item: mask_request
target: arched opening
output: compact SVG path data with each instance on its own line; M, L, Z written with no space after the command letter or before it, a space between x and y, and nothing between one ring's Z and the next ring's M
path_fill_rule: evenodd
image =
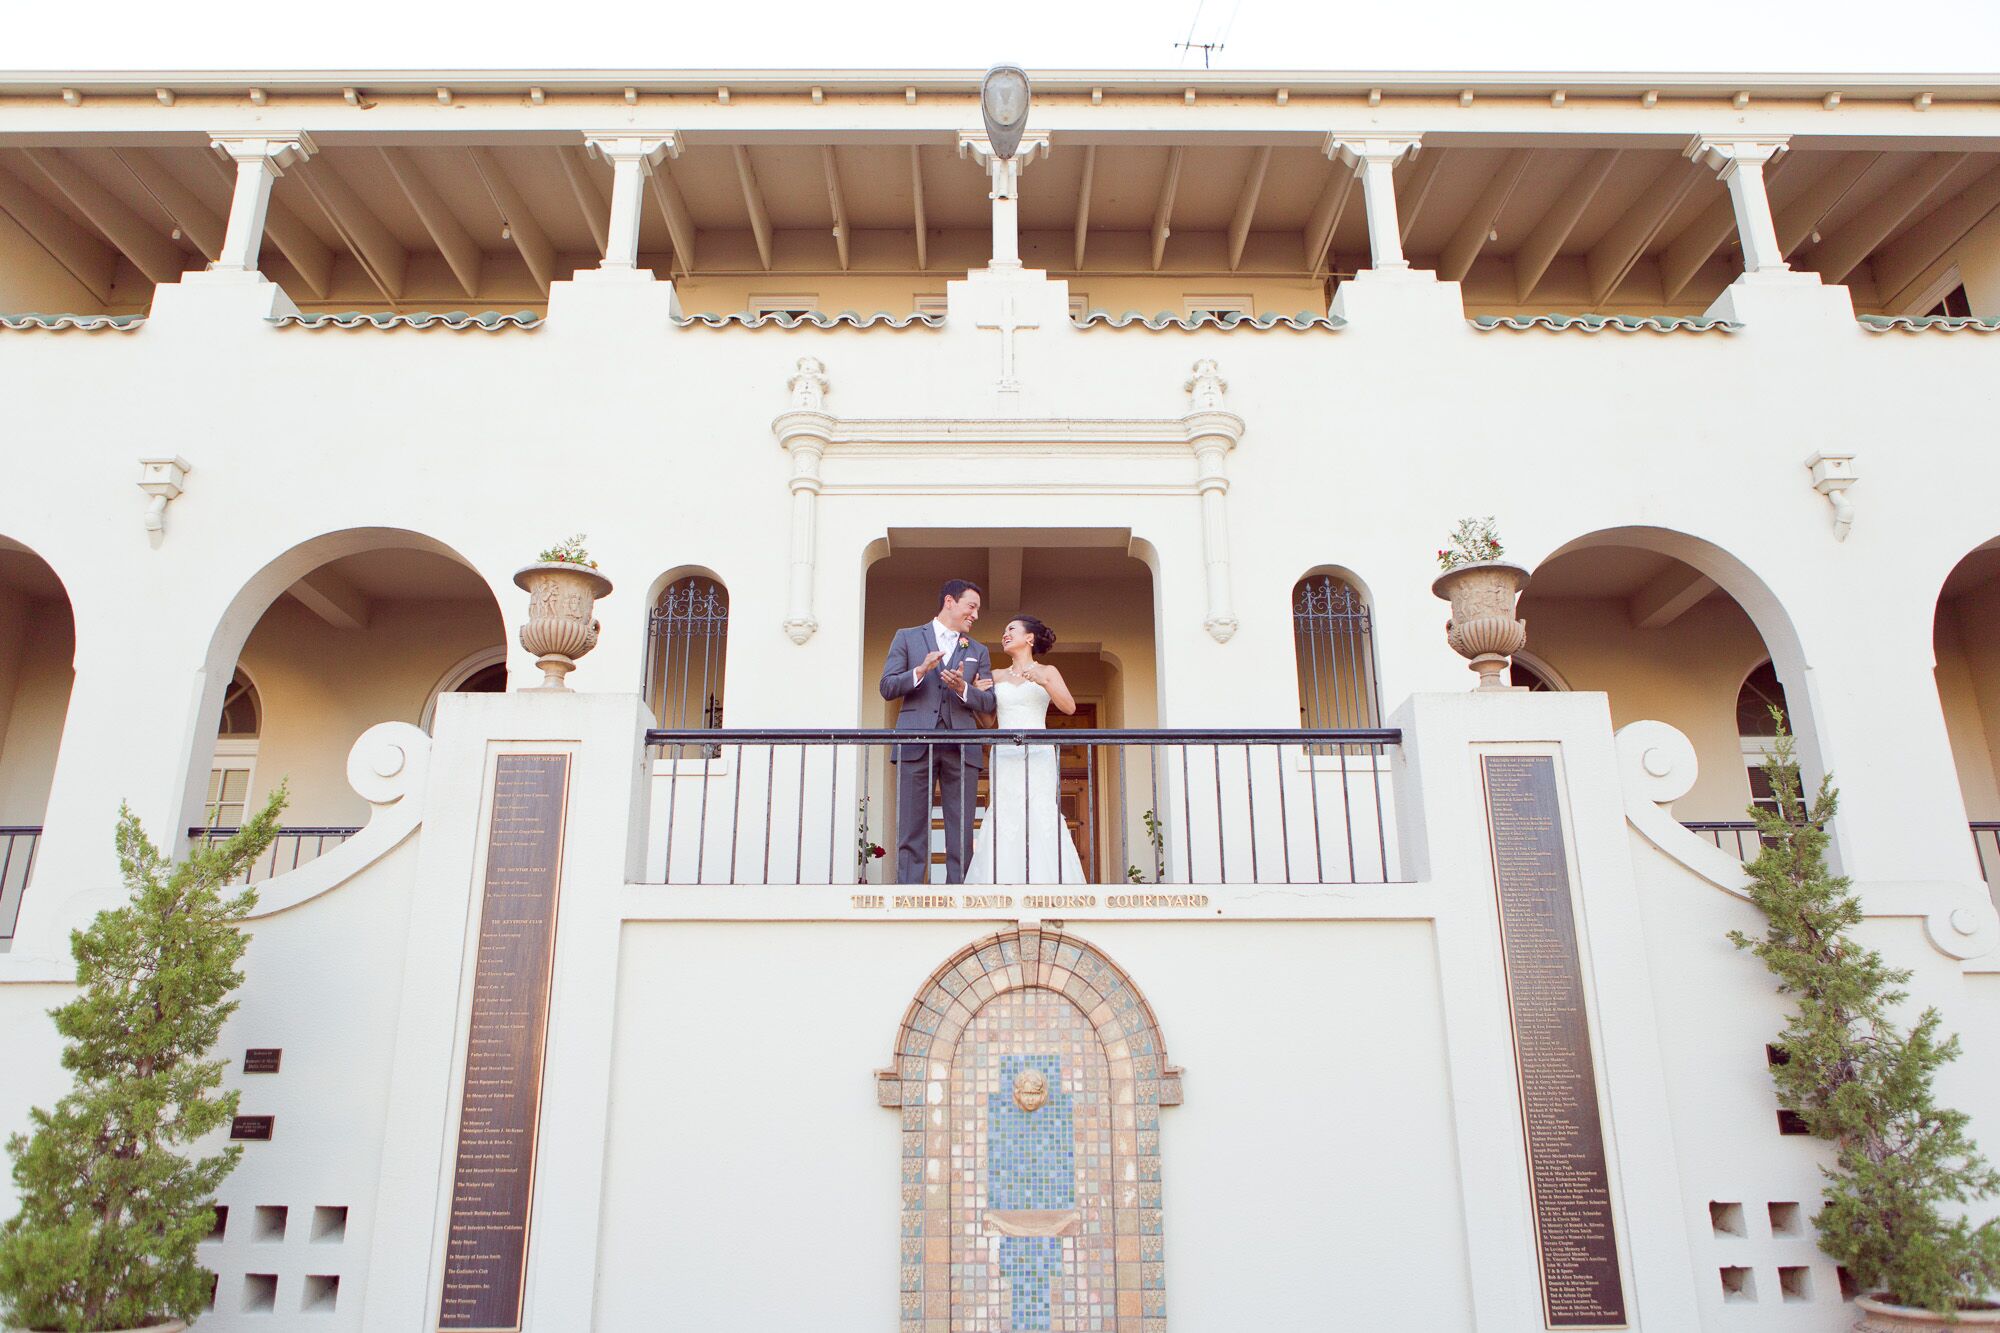
M1048 713L1047 726L1085 731L1101 728L1151 728L1159 725L1155 624L1155 582L1147 545L1125 529L1072 529L893 529L868 550L858 716L865 727L892 727L900 704L881 699L878 685L891 643L899 629L928 624L939 608L939 589L948 578L969 579L982 589L982 611L973 633L999 667L1007 662L999 642L1009 618L1025 612L1044 621L1059 637L1045 660L1060 670L1078 705L1076 714ZM1060 807L1090 883L1119 882L1130 863L1150 876L1155 844L1146 819L1154 804L1151 758L1142 749L1121 755L1111 747L1077 744L1059 749ZM886 847L896 847L898 825L893 774L877 755L866 778L866 836ZM945 872L943 809L933 806L932 880L942 882ZM897 873L890 857L873 872L887 881ZM982 821L987 785L982 780L974 822Z
M1382 714L1369 599L1346 572L1328 568L1314 571L1293 586L1291 604L1301 727L1312 730L1379 727Z
M448 546L418 534L387 530L349 530L305 543L276 560L245 586L219 628L210 661L212 700L214 731L196 829L231 829L284 781L291 792L282 834L253 879L302 864L350 835L366 816L367 804L347 786L345 760L357 735L389 719L430 726L439 693L470 688L504 689L506 628L490 584Z
M723 727L729 610L728 590L721 580L704 570L669 575L649 611L644 694L659 726L666 730L717 730ZM669 750L668 758L701 758L704 746L684 746Z
M32 876L74 677L75 625L68 593L51 567L28 547L0 536L0 946L11 940L22 897Z
M2000 651L2000 538L1971 551L1951 570L1940 591L1932 625L1935 677L1967 817L1983 876L2000 899L2000 671L1994 667Z
M905 1014L892 1066L878 1075L878 1102L903 1113L902 1171L916 1168L921 1187L903 1191L902 1236L948 1253L902 1268L904 1309L948 1311L948 1329L1115 1329L1123 1311L1165 1326L1166 1292L1159 1111L1181 1101L1181 1071L1170 1064L1155 1015L1130 977L1089 943L1051 928L1015 927L968 946L931 975Z
M1516 658L1513 683L1533 688L1596 690L1608 693L1614 726L1650 719L1667 722L1687 735L1697 751L1699 777L1693 789L1674 808L1677 817L1733 854L1756 850L1747 809L1760 794L1769 799L1760 764L1774 732L1766 712L1761 733L1745 731L1763 699L1785 697L1773 659L1800 661L1790 628L1775 600L1747 569L1706 543L1666 530L1634 528L1592 534L1559 548L1537 566L1519 605L1533 653ZM1810 717L1793 718L1792 728L1809 738Z

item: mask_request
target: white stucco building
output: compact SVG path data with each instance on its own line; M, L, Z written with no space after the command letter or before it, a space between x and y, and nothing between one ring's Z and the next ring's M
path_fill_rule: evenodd
M121 800L178 846L290 784L226 1048L246 1115L272 1118L222 1192L214 1329L455 1328L453 1215L497 776L507 755L563 755L541 1050L522 1077L531 1169L516 1232L521 1326L554 1329L1523 1329L1615 1323L1549 1294L1562 1243L1533 1175L1496 882L1492 761L1537 757L1553 783L1559 899L1573 916L1584 1094L1603 1142L1591 1297L1633 1329L1836 1330L1854 1316L1812 1233L1821 1146L1783 1129L1765 1065L1783 1010L1762 968L1724 938L1755 925L1737 863L1773 700L1786 703L1809 775L1836 775L1835 856L1868 908L1867 932L1965 1041L1941 1091L2000 1143L2000 535L1988 496L2000 319L2000 79L1041 72L1020 155L995 162L968 71L294 74L0 76L0 1130L66 1086L46 1010L69 994L68 933L119 894L110 833ZM1092 883L900 890L856 842L895 842L881 743L814 733L891 725L877 682L893 631L926 622L951 576L982 585L985 643L1018 611L1051 624L1083 724L1117 735L1065 749L1063 802ZM1434 553L1458 518L1492 514L1528 582L1514 691L1480 691L1444 639ZM567 692L540 692L514 571L574 532L615 586ZM999 1202L1006 1156L1043 1117L1066 1116L1057 1196ZM1013 1119L1006 1078L1046 1066L1053 1099ZM283 1050L276 1073L241 1069L249 1048Z

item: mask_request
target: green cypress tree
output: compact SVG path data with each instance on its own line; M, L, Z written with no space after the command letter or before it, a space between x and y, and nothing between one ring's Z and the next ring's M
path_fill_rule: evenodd
M1891 1012L1905 1000L1910 971L1892 967L1853 936L1863 914L1847 878L1828 873L1826 826L1837 811L1837 794L1829 775L1807 803L1792 739L1781 722L1768 766L1775 808L1751 807L1763 847L1747 866L1751 898L1768 920L1761 938L1731 931L1731 941L1761 958L1796 1007L1777 1043L1784 1059L1771 1067L1779 1102L1802 1118L1811 1133L1834 1144L1834 1166L1823 1168L1827 1199L1814 1219L1821 1248L1851 1273L1864 1290L1884 1294L1892 1303L1946 1313L1979 1305L2000 1280L2000 1224L1971 1224L1957 1208L2000 1192L2000 1179L1972 1142L1965 1113L1936 1105L1933 1074L1960 1054L1957 1037L1941 1035L1939 1012L1928 1008L1905 1030Z
M9 1138L20 1211L0 1226L0 1294L14 1326L79 1332L140 1327L166 1318L192 1318L207 1305L212 1275L196 1261L196 1244L214 1227L213 1196L242 1151L233 1145L210 1157L192 1156L186 1149L234 1117L238 1094L218 1092L225 1061L207 1057L236 1002L228 998L243 979L236 966L248 941L238 925L256 901L251 888L230 889L274 839L286 794L282 786L259 813L224 843L197 847L175 865L150 841L129 808L122 808L115 839L130 903L104 912L70 938L80 992L51 1014L66 1043L61 1063L74 1074L73 1088L49 1111L31 1111L32 1133Z

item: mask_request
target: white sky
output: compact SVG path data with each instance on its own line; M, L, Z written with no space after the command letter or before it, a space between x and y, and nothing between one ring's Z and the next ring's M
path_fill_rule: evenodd
M851 4L782 0L214 0L188 6L157 0L0 0L0 68L21 70L192 69L764 68L982 67L1003 59L1039 68L1169 68L1201 65L1201 53L1176 50L1181 41L1223 42L1214 67L1239 69L1560 70L1590 71L2000 73L2000 0L1470 0L869 0Z

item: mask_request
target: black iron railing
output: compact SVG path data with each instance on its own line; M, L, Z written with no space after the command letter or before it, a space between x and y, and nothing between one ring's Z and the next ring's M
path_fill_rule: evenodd
M359 831L356 827L314 827L284 827L250 870L246 882L255 883L296 868L313 860ZM213 845L232 837L239 831L237 827L190 827L189 838Z
M1721 850L1728 852L1738 860L1748 860L1755 857L1760 847L1755 823L1748 821L1682 821L1684 827L1705 837Z
M1388 753L1402 741L1399 729L1307 730L1074 730L910 731L842 729L648 731L647 743L664 763L656 768L650 877L669 884L889 884L897 881L897 774L890 751L934 774L941 751L985 746L993 774L1010 747L1026 752L1054 748L1057 763L1015 761L1002 782L1001 800L1021 800L1022 822L1003 812L998 828L1051 821L1046 842L1037 824L1027 840L1043 848L1010 876L1005 845L995 858L1004 882L1041 884L1382 883L1400 878L1393 819L1388 810ZM929 883L943 880L943 809L932 806ZM1070 836L1083 868L1067 867L1050 844ZM983 823L992 791L992 782L980 783L973 819Z
M40 826L0 826L0 940L11 939L14 934L21 902L31 876L42 833Z

